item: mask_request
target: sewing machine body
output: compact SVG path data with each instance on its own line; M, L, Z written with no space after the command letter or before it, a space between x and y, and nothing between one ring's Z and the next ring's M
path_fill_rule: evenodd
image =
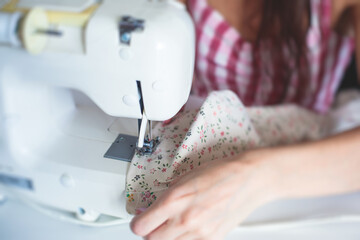
M61 37L49 38L44 50L36 56L30 54L20 47L0 46L0 128L4 150L9 153L9 158L0 160L0 193L25 197L46 205L73 212L90 213L90 216L85 215L84 220L95 220L99 214L104 214L124 218L128 217L125 207L125 177L129 163L103 157L119 133L138 136L138 119L142 119L144 112L149 120L159 121L168 119L175 115L188 98L192 81L194 58L194 30L191 20L183 6L173 0L163 1L133 0L103 0L90 18L85 26L49 24L63 33ZM119 24L129 16L144 22L142 29L127 32L127 36L120 35ZM143 109L139 100L139 83L141 90Z

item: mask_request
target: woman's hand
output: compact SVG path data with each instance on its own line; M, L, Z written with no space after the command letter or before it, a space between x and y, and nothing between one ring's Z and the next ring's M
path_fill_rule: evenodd
M151 239L161 240L198 239L221 239L242 221L256 208L272 200L283 198L291 198L308 197L329 195L360 191L360 147L360 126L358 128L318 141L280 147L249 151L235 159L226 161L215 161L206 166L196 169L180 178L170 187L166 193L147 210L133 219L131 226L135 234Z
M254 209L270 200L274 199L276 191L271 190L275 184L271 181L275 179L270 171L258 164L253 154L246 154L235 160L221 160L212 162L207 165L198 168L176 180L163 196L144 212L133 219L131 226L134 233L149 239L164 240L197 239L215 240L223 239L228 232L235 227L251 213Z

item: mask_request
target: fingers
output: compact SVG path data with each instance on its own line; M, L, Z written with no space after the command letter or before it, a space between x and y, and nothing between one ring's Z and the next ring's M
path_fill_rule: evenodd
M149 208L146 211L139 215L134 217L131 223L131 228L134 233L140 236L145 236L149 234L166 222L167 220L172 218L177 215L181 212L185 210L192 200L191 195L186 197L180 198L173 201L166 199L162 201L161 200L156 202Z
M209 239L209 236L212 236L211 231L214 231L214 227L221 218L214 216L214 212L208 208L203 206L200 202L194 203L196 202L192 201L187 204L186 209L169 218L167 221L147 235L146 234L146 239L165 239L170 240L175 239L181 235L184 235L188 238L182 237L185 239L193 239L189 237L190 232L194 237L194 239ZM215 209L221 210L218 205Z
M176 217L172 218L174 219L170 219L163 224L155 230L148 235L146 237L147 240L156 240L163 239L170 240L175 239L179 236L183 234L187 230L179 227L178 221Z
M231 211L234 207L232 201L233 196L237 189L233 183L233 175L221 174L213 174L209 176L205 174L201 171L197 171L182 177L171 186L163 196L144 212L134 218L131 224L131 228L134 233L140 236L146 236L147 239L175 239L175 237L185 234L190 231L196 231L196 229L207 229L202 225L206 222L213 221L231 215ZM214 173L218 173L219 168L212 168Z
M197 191L197 181L194 182L196 183L184 184L180 186L173 187L168 189L167 193L165 194L157 201L143 213L135 217L134 218L131 224L131 228L135 234L142 236L146 236L153 231L163 224L170 218L180 213L187 208L190 203L194 197L192 194Z
M177 240L197 240L199 239L197 235L192 232L188 232L174 239Z
M188 208L186 212L184 212L180 215L175 216L170 219L164 224L149 234L145 239L162 239L171 240L176 239L181 236L181 238L186 239L208 239L211 232L215 229L211 226L214 223L208 224L212 221L208 222L202 218L198 218L198 214L202 211L195 208Z
M221 240L224 238L224 234L219 234L217 231L218 224L214 222L210 224L208 224L202 225L192 231L185 232L185 233L174 239L176 240Z

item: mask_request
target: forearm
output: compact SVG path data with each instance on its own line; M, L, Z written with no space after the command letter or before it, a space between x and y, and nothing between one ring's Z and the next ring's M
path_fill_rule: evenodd
M272 196L270 199L277 198L288 198L307 197L338 194L360 190L360 128L323 140L284 147L256 150L250 153L245 157L252 160L258 173L262 175L262 180L267 182L265 187Z

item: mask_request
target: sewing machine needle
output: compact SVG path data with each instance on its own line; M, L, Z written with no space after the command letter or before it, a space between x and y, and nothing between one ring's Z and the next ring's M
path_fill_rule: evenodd
M150 120L148 121L149 125L149 139L151 142L152 138L152 121Z

